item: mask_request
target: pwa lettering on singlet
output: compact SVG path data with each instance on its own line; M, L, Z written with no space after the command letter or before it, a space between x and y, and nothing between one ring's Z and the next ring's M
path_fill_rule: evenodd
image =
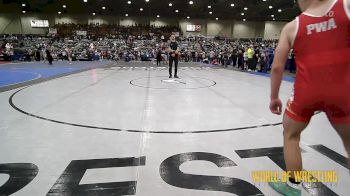
M312 35L314 33L319 33L329 31L337 28L337 25L334 18L331 18L327 21L323 21L325 22L318 23L307 25L307 35Z

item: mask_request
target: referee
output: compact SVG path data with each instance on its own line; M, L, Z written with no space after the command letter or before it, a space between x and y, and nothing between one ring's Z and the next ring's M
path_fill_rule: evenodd
M169 78L172 78L172 67L174 62L175 64L175 73L174 77L176 78L180 78L177 75L178 66L179 56L179 50L178 43L177 43L174 35L173 34L170 38L170 45L168 50L169 52Z

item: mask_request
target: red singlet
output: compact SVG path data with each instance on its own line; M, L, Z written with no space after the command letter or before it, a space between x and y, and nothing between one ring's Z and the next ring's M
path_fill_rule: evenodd
M346 6L344 4L345 0L336 0L334 4L324 16L314 16L304 13L297 18L297 32L294 43L294 50L296 58L297 71L293 97L289 100L286 111L286 115L297 121L308 122L316 111L321 111L325 112L332 123L350 123L350 21Z

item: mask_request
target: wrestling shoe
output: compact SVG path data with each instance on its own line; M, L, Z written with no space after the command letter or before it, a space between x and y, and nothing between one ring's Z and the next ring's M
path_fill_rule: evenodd
M270 181L269 186L279 193L285 196L301 196L301 185L294 184L290 182L287 182L289 183L278 181L280 182L271 182Z

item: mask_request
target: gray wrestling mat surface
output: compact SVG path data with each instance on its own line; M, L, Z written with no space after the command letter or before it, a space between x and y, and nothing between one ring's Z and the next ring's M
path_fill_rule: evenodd
M252 171L261 170L281 171L284 166L282 150L283 143L281 117L272 115L268 110L270 87L270 79L266 77L215 67L210 67L202 65L180 64L179 73L180 79L169 79L167 67L161 67L148 63L121 63L105 68L99 68L65 76L5 92L0 93L0 191L20 196L61 195L129 195L152 196L180 196L278 195L266 184L253 182ZM350 179L346 166L345 152L340 139L327 120L325 115L321 113L315 116L312 122L302 136L303 159L305 170L336 170L338 177L338 184L313 184L303 195L350 195L349 185ZM293 84L289 82L282 82L281 99L286 102L292 92ZM8 181L10 176L18 181Z

